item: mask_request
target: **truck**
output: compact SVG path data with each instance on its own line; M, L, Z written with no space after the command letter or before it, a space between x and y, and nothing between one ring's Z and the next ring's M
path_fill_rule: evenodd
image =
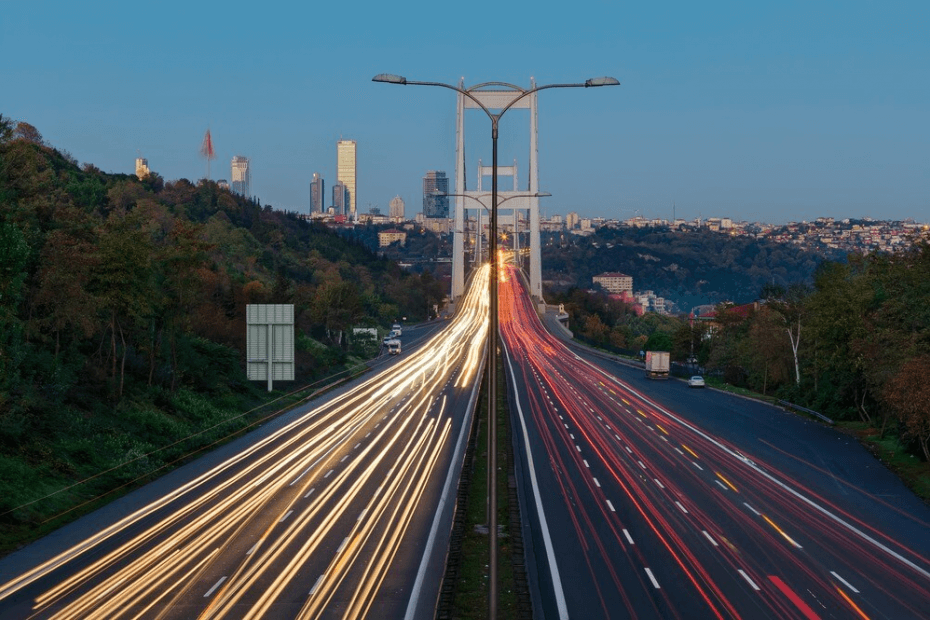
M402 335L402 327L400 323L394 323L392 326L392 331L396 333L398 337Z
M669 375L669 352L659 351L645 351L645 369L646 377L652 379L668 379Z
M385 343L388 351L389 355L399 355L402 349L400 340L394 339Z

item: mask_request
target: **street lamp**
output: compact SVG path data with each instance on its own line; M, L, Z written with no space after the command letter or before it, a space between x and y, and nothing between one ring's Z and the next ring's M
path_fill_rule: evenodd
M435 189L430 193L435 196L471 198L470 199L477 201L490 215L491 210L480 198L491 196L491 194L480 194L476 196L471 194L451 193L443 192L439 189ZM509 200L516 198L533 198L550 197L553 195L548 192L537 192L530 194L516 194L508 196L498 202L498 207ZM517 251L518 234L517 227L517 219L515 216L514 223L514 251ZM480 211L479 214L479 228L477 234L478 240L476 254L480 249Z
M491 121L492 155L492 184L490 217L489 254L491 269L489 285L489 326L488 347L489 395L491 402L488 420L489 443L494 449L489 450L488 467L491 476L495 475L497 467L496 446L497 359L496 354L498 346L498 290L499 270L497 253L498 165L498 129L500 118L519 101L530 95L543 90L558 88L583 88L621 85L614 77L598 77L589 79L582 83L549 84L525 89L508 83L490 82L479 84L466 89L449 84L438 82L413 81L395 74L378 74L371 81L402 85L436 86L453 90L468 98L484 111ZM496 484L491 484L488 491L489 517L488 529L490 542L489 561L489 618L497 618L497 501ZM496 113L492 113L474 93L487 86L502 86L510 89L517 95Z

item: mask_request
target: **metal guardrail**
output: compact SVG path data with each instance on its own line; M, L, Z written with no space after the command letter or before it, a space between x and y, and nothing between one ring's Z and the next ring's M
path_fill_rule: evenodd
M816 411L783 400L779 400L778 403L786 407L812 415L831 425L835 425L835 421L828 417Z

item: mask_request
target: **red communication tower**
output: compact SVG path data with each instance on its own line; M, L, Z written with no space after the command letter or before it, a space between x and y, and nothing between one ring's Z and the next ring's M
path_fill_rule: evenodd
M207 173L206 178L210 181L210 160L215 159L216 157L210 131L209 128L205 134L200 151L201 155L205 157L207 161Z

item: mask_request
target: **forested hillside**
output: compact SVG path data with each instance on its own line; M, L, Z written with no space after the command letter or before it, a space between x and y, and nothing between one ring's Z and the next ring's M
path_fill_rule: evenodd
M296 217L233 194L213 182L165 181L154 173L141 181L133 175L107 174L47 145L33 126L0 118L0 523L24 523L106 491L106 485L72 490L56 499L9 513L12 508L239 414L261 398L261 389L244 378L245 310L248 303L294 303L297 338L297 386L341 370L357 351L345 335L355 325L387 326L399 317L422 320L429 305L442 302L444 289L430 274L410 275L361 246ZM161 454L136 461L130 471L117 472L120 480L155 468L170 456Z
M667 298L686 311L697 305L718 303L727 300L739 303L752 301L765 284L789 285L798 282L810 282L817 267L825 258L842 259L842 255L834 254L828 256L789 245L708 231L676 232L666 228L616 229L604 227L590 237L564 236L544 237L542 261L544 279L555 283L553 288L590 287L594 276L603 272L622 272L633 277L635 291L652 290L658 295Z

